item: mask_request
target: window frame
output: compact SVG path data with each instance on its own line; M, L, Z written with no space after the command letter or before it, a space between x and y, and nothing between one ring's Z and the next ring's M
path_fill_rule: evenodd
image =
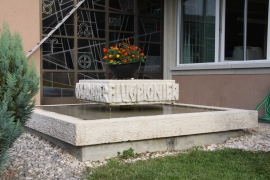
M181 64L180 58L181 56L181 18L182 0L177 0L177 19L176 17L177 24L177 35L176 33L177 38L176 47L177 47L176 52L176 67L172 67L171 70L180 70L211 69L215 69L248 68L254 68L263 67L270 63L270 56L268 56L270 49L270 35L269 37L270 31L270 1L268 4L268 21L267 46L266 59L260 60L246 60L246 55L243 61L228 61L224 60L225 50L225 26L226 4L226 0L216 0L216 26L215 39L216 37L215 44L216 48L215 49L215 62L199 63ZM247 6L248 0L245 0L245 20L247 20ZM247 26L245 21L245 34L247 30ZM244 36L246 40L246 35ZM245 45L246 48L246 42Z

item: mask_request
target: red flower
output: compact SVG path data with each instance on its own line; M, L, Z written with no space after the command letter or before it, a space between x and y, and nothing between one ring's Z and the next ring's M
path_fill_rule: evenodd
M125 53L125 56L128 56L128 53Z
M135 55L132 55L133 58L135 58Z
M104 47L103 52L106 53L107 51L106 47L105 49Z
M125 60L124 63L127 63L127 60Z
M141 56L144 56L144 53L141 53Z

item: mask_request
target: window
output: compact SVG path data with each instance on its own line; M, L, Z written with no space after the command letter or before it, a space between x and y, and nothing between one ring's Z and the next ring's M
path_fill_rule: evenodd
M178 21L178 65L182 64L218 62L237 62L253 60L270 60L270 58L267 59L268 45L268 32L269 0L263 0L258 1L254 0L179 0Z
M211 62L215 62L215 43L216 39L215 36L216 14L216 0L185 0L182 1L181 16L181 63L194 63Z
M225 25L225 49L224 60L236 61L255 60L259 60L266 59L267 46L268 16L268 0L255 1L247 0L226 0L225 10L226 14Z

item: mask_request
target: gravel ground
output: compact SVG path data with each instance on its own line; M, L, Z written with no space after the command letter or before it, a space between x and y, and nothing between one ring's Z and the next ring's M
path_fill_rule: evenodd
M85 166L92 167L97 167L106 164L108 161L99 162L101 161L91 162L81 162L77 160L66 151L54 145L48 141L28 132L26 132L15 142L13 147L9 151L10 159L8 164L5 168L5 170L0 173L0 179L79 179L82 177ZM202 150L212 150L226 148L235 148L253 151L270 151L270 124L260 123L258 128L250 129L246 129L241 137L232 137L224 143L214 144L204 146L200 146ZM185 151L178 151L170 152L166 151L162 152L145 153L141 154L135 158L124 160L125 163L131 163L140 160L146 160L151 157L154 158L175 155L179 153L185 153Z

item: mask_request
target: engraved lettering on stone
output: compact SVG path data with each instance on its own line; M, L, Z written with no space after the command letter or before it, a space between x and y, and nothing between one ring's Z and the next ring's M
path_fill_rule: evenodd
M109 90L109 101L111 102L115 102L116 95L116 91L114 90L116 90L114 85L112 85L110 86L108 92Z
M80 90L79 88L80 84L78 82L76 85L76 92L75 90L76 97L77 99L81 99L80 96L81 91Z
M99 98L100 102L104 102L105 101L104 98L104 87L105 89L104 85L101 85L99 91Z
M128 102L128 96L127 91L128 93L127 89L127 85L126 84L122 84L120 85L121 89L121 96L122 102Z
M80 67L84 69L86 69L90 67L91 65L91 60L89 56L85 55L81 55L78 60L79 64Z
M101 96L102 90L101 85L97 85L96 92L96 101L102 102L102 100Z
M95 86L93 85L91 85L90 90L90 99L91 101L95 101Z
M121 95L121 89L119 84L117 85L116 85L115 89L116 87L115 93L116 91L115 95L116 94L115 102L118 103L122 102Z
M43 13L48 15L52 13L53 9L52 11L52 6L54 2L53 1L49 1L47 0L46 2L51 2L48 4L45 3L45 0L42 1L43 7Z
M143 95L143 91L144 85L142 84L137 84L137 102L143 101L144 100Z
M172 96L172 100L178 100L179 98L179 84L173 84L173 91Z
M105 103L109 102L109 87L106 85L104 85L101 87L102 91L101 95L102 101L102 102L106 102Z
M162 86L164 87L162 87L163 93L163 100L167 100L167 84L163 84Z
M114 18L110 17L109 20L109 26L121 26L121 18Z
M128 84L122 83L117 84L95 83L88 83L87 81L84 83L76 83L76 96L78 99L105 103L114 104L119 104L123 103L128 104L135 103L146 103L151 102L155 103L162 102L173 102L179 99L179 84L171 83L126 83ZM80 80L83 81L85 80Z
M160 84L156 84L154 90L155 95L154 98L155 101L162 101L163 97L162 99L162 85Z
M154 95L153 84L148 84L146 87L146 93L145 91L146 96L146 100L149 101L153 101L154 99Z
M90 100L90 85L88 84L84 84L84 88L85 98L86 100Z
M167 98L168 100L172 100L172 84L167 84Z
M137 89L137 85L131 85L130 88L129 92L129 96L131 100L131 102L136 102Z

